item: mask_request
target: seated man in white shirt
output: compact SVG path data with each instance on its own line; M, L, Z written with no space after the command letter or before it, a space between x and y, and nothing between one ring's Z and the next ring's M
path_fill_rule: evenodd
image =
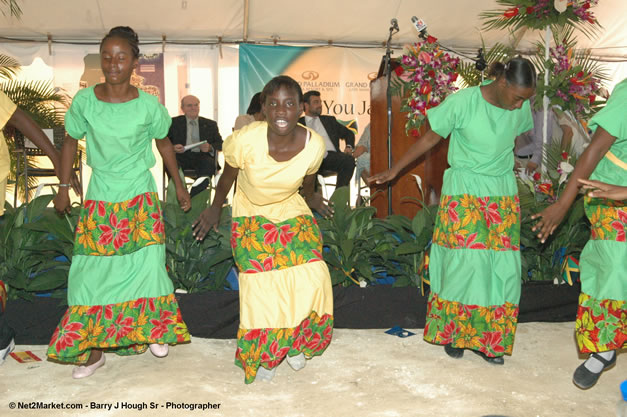
M304 102L305 116L299 119L299 123L303 124L312 129L322 136L325 142L327 152L321 165L319 172L333 172L337 174L337 178L336 187L348 186L353 175L355 167L355 160L352 154L355 143L354 133L349 129L337 121L334 116L322 116L322 103L319 91L312 90L304 94ZM339 142L342 138L347 143L344 152L340 152Z

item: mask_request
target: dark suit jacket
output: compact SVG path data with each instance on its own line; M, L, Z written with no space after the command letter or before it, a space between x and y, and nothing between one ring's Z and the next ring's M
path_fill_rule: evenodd
M222 150L222 139L215 121L201 117L198 117L200 141L206 140L215 149ZM177 144L186 145L187 135L187 124L185 114L172 118L172 123L169 131L168 136L173 145Z
M344 139L346 143L354 148L355 144L355 137L353 132L349 129L337 121L334 116L325 115L321 115L320 119L330 139L333 143L338 153L340 149L339 144L339 139ZM299 123L306 126L305 116L304 116L299 119Z

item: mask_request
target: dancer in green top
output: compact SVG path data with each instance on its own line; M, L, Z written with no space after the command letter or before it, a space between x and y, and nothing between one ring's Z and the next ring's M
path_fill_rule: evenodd
M520 211L514 169L513 149L515 137L532 128L532 116L528 100L534 93L536 75L532 64L524 58L514 58L506 64L497 63L497 80L487 84L462 90L448 97L438 106L427 111L430 128L388 171L372 176L369 181L381 184L392 180L410 163L418 158L438 143L443 138L450 137L448 160L450 167L444 174L442 193L434 231L429 268L431 287L424 337L427 341L444 346L447 355L459 359L466 349L470 349L492 364L504 364L503 355L512 353L517 320L521 286L520 235Z
M592 387L598 380L602 372L615 364L617 353L627 342L627 248L625 228L627 224L627 203L625 191L627 184L627 78L616 86L605 107L591 119L588 126L596 130L590 144L579 158L565 189L558 201L532 218L539 219L533 230L538 232L538 237L544 242L560 223L576 197L581 182L598 187L601 191L593 191L584 200L584 207L591 224L591 237L582 251L580 259L580 277L582 285L576 322L576 338L580 352L590 354L589 358L575 370L573 381L579 388L586 389Z
M54 333L48 351L48 357L55 360L80 364L73 371L73 378L87 378L106 362L103 351L110 350L122 355L141 353L149 347L156 357L167 356L169 344L189 341L189 336L173 293L173 286L165 268L164 224L155 184L150 168L156 163L151 147L153 138L168 170L175 182L177 197L182 208L187 211L190 207L190 198L179 177L172 145L166 136L171 122L170 116L157 99L130 84L131 75L138 62L139 51L137 35L130 27L115 27L103 40L100 47L101 63L106 82L77 92L65 119L67 135L62 151L62 183L68 182L78 139L86 138L87 164L93 169L84 205L79 215L68 285L68 309ZM54 202L59 213L69 212L70 206L67 189L62 187Z

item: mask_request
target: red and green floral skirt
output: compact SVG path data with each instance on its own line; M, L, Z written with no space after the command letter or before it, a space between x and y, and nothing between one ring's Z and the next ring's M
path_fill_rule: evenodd
M51 339L47 354L49 358L62 362L82 364L88 360L91 349L100 349L114 352L120 355L131 355L145 352L149 343L170 344L189 342L189 334L181 316L174 294L161 297L139 299L122 303L99 306L73 306L68 309L62 318Z
M502 356L506 354L511 355L513 347L519 309L517 305L510 303L498 306L485 307L465 304L443 300L436 293L431 293L428 302L428 312L424 334L424 339L429 342L441 345L452 344L453 347L475 350L479 351L490 357Z
M512 353L519 309L518 304L520 296L520 210L518 197L514 195L481 197L468 194L442 196L436 220L430 253L429 272L431 291L428 302L427 318L423 338L432 343L479 351L492 358Z
M576 322L576 338L579 349L581 353L588 353L601 352L621 349L627 341L627 307L625 301L612 300L606 299L602 300L598 300L582 292L579 298L579 305Z
M325 301L326 297L315 299L311 288L323 288L328 283L328 293L332 304L332 293L328 269L319 267L323 263L322 252L322 241L319 229L312 216L302 215L276 224L261 216L234 217L232 228L232 246L235 261L241 273L240 278L240 297L249 297L240 302L240 320L254 323L257 316L269 316L270 323L275 320L292 323L300 323L296 327L286 328L269 326L262 328L239 328L237 336L237 349L234 363L245 371L245 383L253 383L260 365L269 370L275 368L288 356L295 356L301 353L308 359L322 354L331 342L334 322L332 310ZM248 285L260 285L272 289L266 293L269 298L255 299L256 293L247 291ZM280 308L271 312L267 306L281 304Z
M580 262L582 287L576 321L575 331L578 347L581 353L601 352L621 349L627 340L627 302L624 295L625 282L627 278L627 247L625 230L627 226L627 202L596 198L585 197L585 210L591 225L591 235L582 252ZM611 299L607 295L614 296L619 299Z
M172 284L165 270L164 230L162 214L156 192L147 192L126 201L116 203L92 200L86 200L80 212L76 232L68 289L68 308L52 337L47 356L57 361L81 364L87 362L92 348L113 351L121 355L142 354L150 343L173 344L189 341L189 335L174 294ZM157 296L142 296L145 294L164 294Z
M245 371L245 384L253 383L260 365L269 370L274 368L280 364L286 356L295 356L303 353L306 359L321 355L331 342L333 330L333 316L327 314L320 317L313 311L310 316L304 320L296 328L280 329L265 328L261 329L239 329L237 336L237 348L234 362Z

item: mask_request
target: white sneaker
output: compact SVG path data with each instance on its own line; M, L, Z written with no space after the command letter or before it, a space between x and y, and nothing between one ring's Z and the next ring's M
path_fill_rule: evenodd
M167 344L158 344L154 343L156 344L149 344L149 348L151 352L155 357L162 358L168 355L169 349L169 345Z
M304 355L305 354L301 352L300 354L292 357L288 356L287 355L286 360L289 365L294 371L298 371L304 368L306 364L306 359Z
M261 366L259 366L256 376L256 380L264 381L268 382L272 380L275 375L277 366L271 370L268 370Z
M15 348L15 344L14 339L11 339L11 340L7 347L1 350L0 351L0 364L1 366L4 362L6 358Z

